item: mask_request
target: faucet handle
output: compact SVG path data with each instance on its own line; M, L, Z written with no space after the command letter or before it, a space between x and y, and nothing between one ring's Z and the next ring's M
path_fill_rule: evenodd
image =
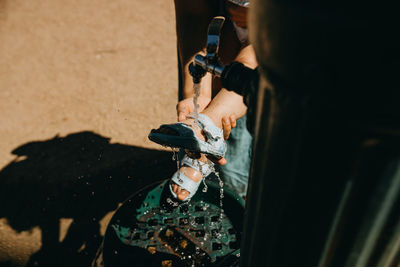
M214 17L209 25L208 29L207 46L207 54L206 59L212 61L217 60L218 54L219 45L220 37L220 33L225 20L225 18L221 16L218 16Z

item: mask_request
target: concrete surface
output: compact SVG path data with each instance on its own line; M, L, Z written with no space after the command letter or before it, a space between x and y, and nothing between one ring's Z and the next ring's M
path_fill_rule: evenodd
M104 231L107 223L118 204L143 185L169 175L173 170L169 153L155 150L161 148L147 141L148 131L161 123L174 121L177 90L176 46L173 1L158 0L140 1L116 0L112 1L52 0L0 0L0 256L0 266L87 266Z

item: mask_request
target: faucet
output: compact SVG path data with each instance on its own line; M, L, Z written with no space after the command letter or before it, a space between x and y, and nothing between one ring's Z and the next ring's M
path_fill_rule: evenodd
M222 64L219 58L218 52L220 43L220 38L221 30L225 20L221 15L213 18L209 25L208 29L206 51L206 55L204 56L200 54L195 55L193 62L190 63L189 68L189 72L193 78L193 82L196 84L200 83L202 78L208 72L215 76L220 78L222 83L223 88L237 93L243 96L243 102L248 108L248 125L253 125L252 119L254 114L259 76L258 71L247 67L243 64L235 61L226 65ZM252 128L253 127L248 126L251 132Z
M223 64L219 61L218 53L220 40L220 36L221 30L225 20L225 18L221 16L218 16L213 18L208 28L207 40L206 51L206 56L199 54L195 55L194 60L189 66L189 71L193 78L193 83L200 83L202 77L208 72L215 76L220 77L224 68Z
M225 18L220 16L213 18L208 28L207 37L207 45L206 49L207 53L205 56L198 54L194 57L193 65L191 69L195 71L194 74L198 77L200 73L204 76L206 72L210 72L213 76L214 75L220 78L224 67L220 61L218 55L219 43L221 32L222 27L224 24ZM202 69L200 72L200 68ZM190 65L189 68L190 71Z
M189 68L189 73L192 75L194 83L200 83L202 77L208 72L217 77L220 77L223 87L230 91L234 91L242 96L246 96L250 91L254 91L254 88L249 88L253 86L258 87L258 72L245 66L239 62L233 62L227 65L222 64L219 58L218 52L219 50L221 30L225 20L225 18L221 16L217 16L212 19L209 25L208 29L206 49L206 55L204 56L200 54L195 55L193 62L190 63Z

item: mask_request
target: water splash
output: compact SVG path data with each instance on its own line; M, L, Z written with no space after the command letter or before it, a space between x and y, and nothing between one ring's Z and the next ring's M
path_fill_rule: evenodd
M209 159L208 161L209 165L213 173L214 173L218 180L218 183L220 187L220 220L222 220L223 214L224 213L223 206L224 190L223 188L224 184L221 178L218 171L217 172L214 165Z
M183 181L180 176L181 172L179 171L180 167L179 153L179 149L177 148L172 148L173 153L172 160L175 161L176 161L178 174L177 177L179 182L183 183Z
M214 163L207 159L207 163L210 167L212 171L216 176L217 177L220 188L220 209L221 207L220 219L222 219L223 213L223 205L224 191L223 186L224 184L220 177L218 172L215 170ZM197 102L198 102L198 98L200 94L200 83L194 83L193 87L194 89L194 95L193 99L194 109L194 116L195 125L198 125L198 110L199 106ZM197 162L201 173L203 177L202 178L204 186L203 189L203 193L207 192L208 187L207 187L202 169L200 162Z

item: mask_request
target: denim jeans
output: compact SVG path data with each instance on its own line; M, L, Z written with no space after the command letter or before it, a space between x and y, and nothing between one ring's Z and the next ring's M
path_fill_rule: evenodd
M233 190L241 196L245 196L247 191L248 180L251 161L252 147L252 136L248 131L246 127L246 116L237 121L237 127L232 129L230 136L227 141L227 151L225 157L227 161L227 164L223 166L219 166L220 177L224 182L226 186Z

